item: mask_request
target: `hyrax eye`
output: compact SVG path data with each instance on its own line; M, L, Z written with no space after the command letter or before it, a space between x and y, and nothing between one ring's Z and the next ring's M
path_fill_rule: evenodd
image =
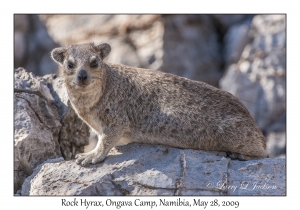
M91 68L96 68L98 65L97 61L95 60L91 62L90 65Z
M73 69L74 68L74 64L73 64L69 62L68 61L68 65L67 65L69 69Z

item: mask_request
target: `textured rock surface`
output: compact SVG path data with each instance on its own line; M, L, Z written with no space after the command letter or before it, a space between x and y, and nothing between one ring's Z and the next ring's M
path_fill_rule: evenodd
M251 182L264 179L270 178L270 183L277 185L276 191L269 190L255 191L253 195L260 193L260 195L285 195L285 159L268 159L253 161L231 161L226 157L225 153L209 152L197 150L181 149L158 145L151 145L135 143L118 147L113 149L102 163L85 167L79 166L73 161L52 160L52 163L44 163L37 167L32 175L26 179L22 187L21 195L233 195L226 187L221 187L224 182L225 186L232 185L239 185L240 180ZM244 196L246 192L237 191Z
M227 196L228 195L286 195L286 160L282 158L278 158L274 159L269 158L267 159L252 161L231 161L229 165L228 172L228 186L237 186L236 190L233 188L228 188Z
M78 117L71 106L63 83L63 79L54 75L49 75L42 77L36 77L33 73L29 73L24 69L20 68L15 71L15 82L14 86L15 90L14 99L14 151L15 164L14 183L15 191L20 188L25 178L31 174L34 167L48 159L62 156L67 160L74 158L77 153L83 153L85 145L88 145L90 135L88 126L82 121Z
M49 53L52 49L58 46L52 39L48 34L47 30L43 23L39 19L37 15L25 15L15 14L14 17L14 67L17 68L21 66L28 69L36 75L43 75L53 73L57 70L57 65L50 59Z
M238 63L230 65L220 82L220 87L238 97L246 106L256 121L258 125L266 135L271 137L270 132L285 132L286 116L285 118L286 106L286 35L285 31L286 27L286 20L284 15L258 15L253 18L251 29L251 33L253 37L253 42L247 45L244 49Z
M28 73L23 69L19 68L18 70L15 70L15 82L14 86L15 90L14 97L14 188L15 190L19 189L26 177L31 174L33 169L39 164L50 158L55 158L61 156L58 143L59 131L61 126L56 108L52 103L54 101L45 81L41 78L35 77L32 73Z
M73 109L71 105L68 97L66 88L62 77L56 77L52 75L47 75L43 77L47 80L49 89L54 98L54 105L58 108L58 112L62 126L59 133L59 138L60 149L64 158L67 160L74 158L76 154L84 152L84 146L89 144L90 129L77 115Z
M216 189L212 190L206 186L207 182L211 180L218 181L227 181L227 171L228 159L224 157L226 153L209 152L190 150L184 150L158 145L129 144L112 150L104 162L94 166L82 167L76 164L75 161L63 161L51 164L44 164L41 168L36 170L37 175L33 175L23 184L22 195L48 195L52 194L61 195L180 195L203 194L222 195L224 191Z

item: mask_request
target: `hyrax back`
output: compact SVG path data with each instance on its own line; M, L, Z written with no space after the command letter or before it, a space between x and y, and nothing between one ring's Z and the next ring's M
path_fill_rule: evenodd
M109 45L105 43L98 45L90 44L72 45L67 48L57 48L52 51L52 58L64 68L64 77L71 103L78 115L83 120L94 130L98 133L99 140L95 149L87 153L76 155L77 163L84 165L102 161L110 150L123 137L135 142L162 144L183 148L223 151L242 155L243 159L264 158L269 156L266 151L265 138L245 107L238 99L229 93L213 87L204 83L157 71L107 63L102 60L108 55L111 49Z

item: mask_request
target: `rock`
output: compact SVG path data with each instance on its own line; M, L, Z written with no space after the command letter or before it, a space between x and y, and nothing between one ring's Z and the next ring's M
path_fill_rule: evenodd
M253 19L251 18L255 15L243 14L235 14L231 15L223 14L216 14L211 16L213 19L214 23L218 28L218 29L222 35L223 34L232 27L232 26L237 24L237 25L246 20Z
M21 195L26 195L26 192L30 190L30 188L28 188L30 185L30 183L27 182L31 180L34 176L35 177L38 171L42 169L40 168L45 164L50 163L54 163L63 161L64 159L60 157L60 158L49 159L44 162L36 167L33 171L31 175L25 180L22 186L22 190L17 192Z
M76 154L84 152L84 146L88 145L90 136L90 130L88 126L81 120L75 112L70 103L64 81L62 77L57 77L52 75L48 75L43 77L48 81L48 87L55 101L53 102L58 109L58 113L60 117L60 121L62 125L59 134L59 140L60 148L63 157L67 160L73 159Z
M228 169L228 188L227 195L233 196L240 195L246 196L253 195L265 195L269 196L274 195L286 195L286 160L282 158L276 158L272 159L268 158L267 159L247 161L230 161ZM233 187L237 186L236 189Z
M117 147L112 149L106 159L101 163L84 167L76 164L74 160L69 161L55 160L42 164L36 168L33 174L27 178L22 187L21 195L130 195L230 195L250 195L251 191L243 192L240 188L233 192L226 187L235 185L240 186L240 181L245 181L252 182L265 180L269 183L277 186L276 190L258 190L252 191L254 195L285 195L285 159L267 159L251 161L232 161L226 157L225 152L212 152L197 150L172 148L168 146L132 143L127 145Z
M159 145L151 145L134 143L127 145L118 147L113 149L102 163L85 167L76 164L75 161L62 161L54 163L45 163L38 167L34 174L25 181L22 190L22 195L196 195L223 195L225 190L220 190L206 186L208 181L212 180L219 181L227 181L227 171L228 159L224 157L226 153L200 151L194 150L185 150Z
M57 70L57 66L52 60L49 55L50 51L54 48L58 46L52 39L48 34L47 29L39 19L37 15L23 15L15 14L14 17L14 67L17 68L21 66L32 71L36 75L43 75L56 72Z
M14 77L15 81L14 88L15 88L14 97L14 187L15 191L20 188L25 178L32 173L32 170L39 164L50 158L60 157L61 155L59 148L58 140L60 128L61 126L56 108L52 103L54 101L45 81L42 78L36 77L31 73L27 73L25 69L20 68L15 71Z
M62 78L55 75L49 75L42 77L36 77L33 73L29 73L24 69L20 68L15 71L15 93L14 97L15 147L14 146L15 154L15 190L19 189L25 178L31 174L33 169L39 164L51 158L63 157L67 160L74 158L76 154L84 152L84 146L88 145L90 134L88 126L80 119L72 108L70 104L64 83Z
M152 69L159 69L162 63L162 48L163 26L161 21L159 21L161 15L39 15L47 27L50 34L56 42L62 46L66 46L72 44L76 44L86 42L92 42L96 43L107 42L112 46L112 51L107 59L108 62Z
M269 132L267 135L267 150L269 153L270 157L285 157L286 151L286 132Z
M237 64L234 63L229 66L225 74L220 81L220 87L238 97L245 105L261 129L267 136L269 132L276 131L285 131L286 93L286 22L285 15L258 15L253 18L251 27L251 31L253 38L253 42L245 47L241 56Z
M207 15L167 15L163 17L164 26L163 45L163 63L160 69L165 72L171 73L195 80L199 80L218 87L218 82L222 75L221 68L221 59L220 46L218 43L218 35L213 24L211 16Z
M225 34L224 39L224 48L223 53L225 65L226 69L230 64L238 62L243 51L246 45L252 42L252 38L249 34L251 23L251 19L246 19L246 21L242 22L242 23L231 26Z
M270 157L285 157L286 155L286 114L285 112L280 116L278 117L274 123L270 126L268 128L266 132L267 144L267 150L269 151Z
M183 76L191 79L203 81L218 87L218 82L222 75L222 55L219 42L218 43L219 36L215 27L215 22L211 15L70 15L41 15L40 17L48 28L49 33L57 43L63 46L86 42L108 42L112 47L112 51L106 60L109 62L159 70ZM238 21L230 21L235 23Z

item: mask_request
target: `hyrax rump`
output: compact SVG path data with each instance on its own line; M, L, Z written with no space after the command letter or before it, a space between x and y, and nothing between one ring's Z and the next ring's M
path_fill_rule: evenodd
M229 152L234 156L248 160L268 157L266 150L265 138L246 108L238 99L229 93L211 86L205 83L158 71L107 63L102 60L112 51L110 45L104 43L99 45L89 44L72 45L66 48L55 48L51 54L52 58L63 67L63 75L70 100L73 107L81 119L85 122L98 134L99 140L95 149L87 153L77 154L76 161L80 165L94 164L104 160L109 151L113 148L122 137L134 142L157 144L163 144L181 148L222 151Z

